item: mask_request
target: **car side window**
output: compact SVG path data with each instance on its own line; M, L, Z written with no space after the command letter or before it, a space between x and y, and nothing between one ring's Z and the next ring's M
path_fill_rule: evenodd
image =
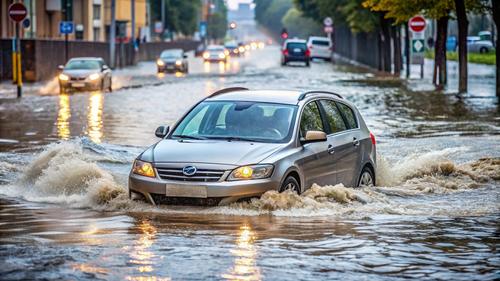
M353 129L358 127L357 121L354 113L352 109L348 106L342 103L338 102L337 103L337 104L340 110L343 114L350 129Z
M307 131L325 131L323 127L323 125L321 117L318 106L317 106L316 102L310 102L310 103L306 105L304 109L301 118L300 125L301 137L305 137Z
M334 101L328 100L321 100L320 102L325 112L327 124L329 125L329 134L343 131L347 129L347 127L345 123L339 110Z

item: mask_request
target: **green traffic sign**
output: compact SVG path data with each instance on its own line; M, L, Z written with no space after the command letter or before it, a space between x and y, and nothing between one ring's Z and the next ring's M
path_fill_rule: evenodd
M425 44L423 39L413 39L412 42L412 49L413 53L423 53L425 49Z

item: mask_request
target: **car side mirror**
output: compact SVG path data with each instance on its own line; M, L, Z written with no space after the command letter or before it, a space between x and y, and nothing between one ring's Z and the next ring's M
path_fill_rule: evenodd
M58 65L58 69L60 70L64 70L64 65Z
M109 68L107 65L103 65L102 68L103 71L106 70L110 69Z
M156 129L155 134L155 136L159 138L163 138L168 134L169 130L169 126L160 126Z
M325 132L321 131L308 131L307 130L306 135L302 142L304 143L319 142L325 141L327 140L327 136Z
M183 56L184 59L188 58L188 57L185 53Z

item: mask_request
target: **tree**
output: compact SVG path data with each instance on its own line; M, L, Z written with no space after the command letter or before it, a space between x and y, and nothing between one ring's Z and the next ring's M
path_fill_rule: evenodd
M500 98L500 68L499 70L500 62L500 36L497 35L497 38L495 46L496 52L496 96ZM492 14L493 19L495 23L497 31L500 30L500 1L496 0L491 0L492 4L491 8Z
M255 5L256 3L255 12L257 22L271 32L274 36L278 37L282 28L282 20L287 13L293 6L292 0L255 0Z
M321 25L315 21L307 17L304 17L300 11L295 8L291 8L282 19L282 24L287 30L291 36L296 36L302 38L306 38L312 35L321 34L322 30L321 29Z
M455 4L456 12L458 23L458 47L459 55L458 53L459 63L459 93L466 92L467 90L468 79L467 58L467 43L468 23L465 4L464 0L455 0Z

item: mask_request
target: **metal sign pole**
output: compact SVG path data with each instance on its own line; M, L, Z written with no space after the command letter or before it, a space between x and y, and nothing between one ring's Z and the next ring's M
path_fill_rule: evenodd
M22 73L21 54L20 33L19 28L20 30L20 24L18 21L16 24L16 32L15 30L16 36L16 57L17 65L16 63L17 73L17 98L21 98L22 96Z

